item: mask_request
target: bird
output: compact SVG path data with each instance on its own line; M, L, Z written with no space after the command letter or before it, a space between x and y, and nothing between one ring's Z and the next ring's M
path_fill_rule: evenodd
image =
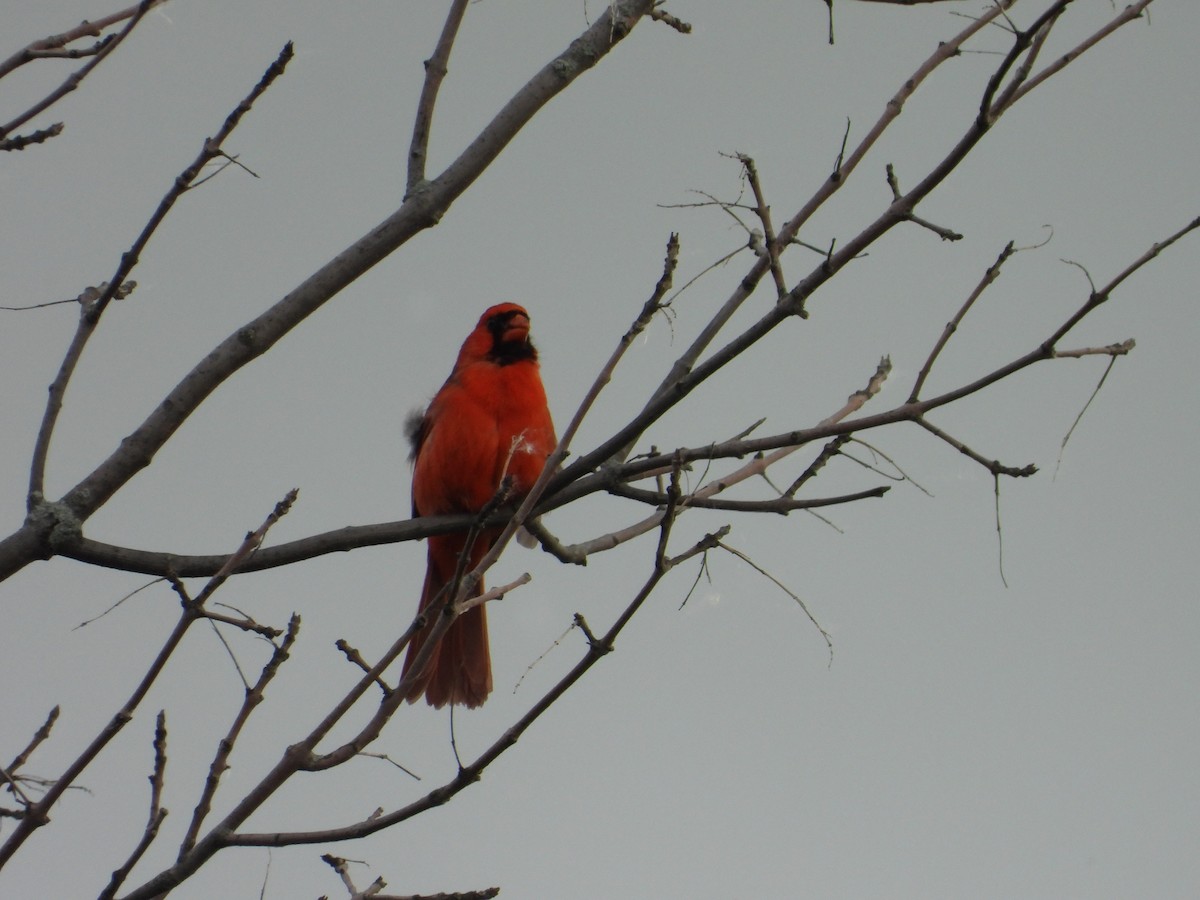
M538 353L530 339L530 315L521 305L509 301L488 307L462 345L451 373L423 413L413 416L408 427L413 467L412 496L413 516L479 512L494 498L505 476L511 477L511 500L525 496L538 478L557 442L539 369ZM404 695L411 704L424 696L429 705L440 708L448 704L474 708L483 704L493 688L485 607L482 603L461 614L448 628L426 663ZM428 537L427 564L419 608L428 620L410 641L401 677L406 679L437 618L435 610L448 598L443 590L451 585L468 537L466 531ZM464 573L476 567L500 533L499 527L479 530L464 562ZM484 592L482 579L472 593Z

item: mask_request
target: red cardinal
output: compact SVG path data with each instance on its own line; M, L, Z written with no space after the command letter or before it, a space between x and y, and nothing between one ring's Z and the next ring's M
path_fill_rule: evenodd
M505 474L513 477L513 495L518 498L532 488L556 442L534 347L529 338L530 317L524 308L514 303L502 303L486 310L462 346L452 373L419 420L410 423L414 465L412 488L413 516L478 512L493 498ZM492 688L485 606L479 605L456 618L433 651L428 663L406 694L410 703L424 695L431 706L442 707L448 703L476 707L483 704ZM425 611L453 577L467 538L465 532L428 537L427 570L419 608ZM500 531L486 529L475 538L463 571L469 571L481 560ZM410 644L403 671L407 674L437 616L430 614L430 621ZM481 581L475 593L485 590Z

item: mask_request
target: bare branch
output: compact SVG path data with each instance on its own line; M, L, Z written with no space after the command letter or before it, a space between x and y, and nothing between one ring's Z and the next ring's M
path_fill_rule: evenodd
M1086 52L1101 42L1118 29L1142 16L1153 0L1137 0L1120 11L1109 23L1092 34L1075 47L1059 56L1034 76L1027 79L1007 100L1008 106L1012 106L1035 88L1073 62Z
M32 754L44 741L48 739L55 724L60 714L60 707L56 705L51 709L43 723L26 746L11 762L7 768L7 773L14 774L22 768ZM11 784L11 779L6 779Z
M1098 347L1088 347L1069 350L1055 350L1053 355L1055 359L1070 358L1080 358L1101 355L1112 357L1127 355L1136 347L1136 341L1131 338L1120 342Z
M1028 74L1028 67L1020 68L1017 62L1034 47L1034 54L1068 5L1074 0L1057 0L1041 14L1029 28L1022 30L1014 29L1012 46L992 75L983 93L976 122L980 129L986 129L1010 107L1018 85L1024 81ZM1007 91L1000 90L1015 66L1018 72Z
M211 763L205 785L181 844L179 853L181 857L194 847L200 829L209 812L221 778L228 768L228 759L244 726L255 709L263 700L265 689L275 676L281 666L289 657L300 628L300 615L292 614L286 634L262 669L258 680L253 687L247 689L243 702L228 732L218 745L218 749Z
M1200 216L1170 236L1155 244L1114 278L1102 291L1093 291L1087 302L1039 347L976 380L927 400L911 400L883 413L842 422L838 417L852 411L859 395L853 395L843 411L812 428L752 439L740 439L682 451L685 460L737 457L794 446L917 418L930 411L964 398L1035 363L1059 355L1082 355L1081 351L1057 351L1054 345L1107 298L1116 287L1171 245L1200 226ZM447 516L368 526L357 526L307 538L258 552L242 569L248 571L280 565L326 553L413 539L423 536L466 529L473 518L468 516ZM184 576L209 574L225 563L225 555L194 557L132 550L83 539L64 549L63 556L153 575L177 570ZM557 489L551 484L552 497L539 511L555 508L591 492L606 490L611 478L626 479L670 464L670 456L654 456L625 464L602 477L593 474L573 479L574 483ZM561 549L573 561L581 561L589 553L609 548L646 531L643 523L586 544ZM559 476L555 483L567 481L569 473Z
M742 164L756 202L754 210L762 225L765 238L764 250L776 287L778 300L784 298L788 291L779 258L780 246L770 215L770 208L766 202L755 162L751 157L740 153L735 156Z
M448 62L455 38L468 4L467 0L453 0L433 55L425 61L426 74L415 118L408 160L407 193L411 193L425 181L425 170L433 113L441 83L448 71Z
M995 261L986 271L978 284L953 318L949 321L925 362L922 366L909 397L909 402L915 402L918 398L921 390L932 369L933 365L943 349L958 328L967 313L984 290L999 276L1001 267L1014 252L1014 241L1009 241Z
M215 623L227 624L245 631L254 633L269 640L280 637L284 632L278 628L260 624L250 616L242 615L237 617L215 612L207 609L203 611L203 617Z
M420 776L405 766L390 758L387 754L362 751L357 756L381 760L402 771L418 782L421 780Z
M206 163L221 153L220 146L254 102L283 71L293 53L290 41L252 91L229 115L216 137L207 139L197 159L179 175L129 250L123 254L114 276L104 284L99 296L83 302L77 331L53 383L35 448L32 468L28 503L31 509L43 502L44 474L49 446L70 378L87 342L109 302L125 295L126 277L137 263L141 252L176 201L192 184ZM128 32L153 1L145 0L127 27ZM57 516L73 519L73 514L59 509Z
M115 296L117 289L137 263L141 252L180 196L192 187L203 168L213 159L224 155L221 146L257 100L285 70L294 55L293 44L289 41L250 92L227 117L215 136L206 140L198 156L177 178L129 250L124 253L114 276L110 279L108 288L89 309L87 316L94 327L107 305Z
M690 34L692 30L692 25L679 19L662 8L651 9L650 16L653 20L662 22L682 34Z
M811 428L762 437L715 444L678 451L671 455L652 455L621 466L617 471L623 480L669 465L677 453L685 461L734 457L796 446L813 441L880 427L900 421L915 421L930 411L958 401L1037 363L1054 358L1056 343L1111 295L1112 290L1166 248L1200 226L1200 219L1196 219L1163 241L1157 243L1098 292L1093 292L1082 306L1044 342L1035 348L973 381L926 400L906 402L881 413L825 423ZM555 494L553 504L568 502L581 493L605 489L610 473L582 477L569 487L565 487Z
M49 785L44 795L27 810L27 814L0 847L0 868L4 865L36 829L49 822L49 811L57 800L133 717L136 710L154 684L190 626L203 617L203 603L229 576L236 568L238 563L259 543L269 527L283 515L294 498L294 492L279 504L259 529L247 535L240 549L229 556L225 565L214 576L195 600L190 599L178 578L168 577L183 599L180 617L142 678L124 704L90 743L56 780Z
M788 320L807 318L809 298L899 222L912 222L952 241L961 235L917 217L916 209L971 152L1000 114L1119 25L1112 24L1048 66L1049 35L1072 0L1045 0L1051 7L1027 31L1011 28L1011 45L979 96L979 112L953 147L906 193L889 164L890 203L853 238L832 240L817 260L795 253L812 271L789 288L781 260L814 214L845 184L924 79L962 50L985 25L998 23L1015 0L999 0L951 41L942 44L899 89L866 136L851 146L848 122L835 169L781 227L777 227L752 157L737 154L755 205L710 200L746 230L753 259L739 282L632 418L597 446L565 466L569 447L630 345L660 311L669 323L680 241L671 234L658 283L585 396L533 488L515 509L506 505L511 482L505 481L482 513L351 527L264 549L268 528L291 508L295 491L231 554L184 556L116 547L82 537L86 521L146 465L213 391L354 280L442 216L534 114L648 16L683 31L690 28L650 0L612 0L601 19L533 77L444 173L426 178L430 133L440 87L467 2L452 0L440 40L426 65L426 79L414 121L404 201L388 218L211 351L114 451L56 503L43 496L48 452L65 392L80 355L108 302L120 298L126 275L177 198L237 161L219 145L285 64L290 45L274 66L180 178L121 262L116 276L82 302L80 325L55 382L32 460L26 524L0 545L0 580L35 559L61 555L118 568L162 572L181 599L180 620L124 706L40 799L22 790L15 767L0 776L25 810L0 810L20 822L0 850L0 866L48 816L53 804L133 716L190 625L203 618L272 639L274 652L245 696L213 758L174 863L129 893L128 898L165 897L220 851L233 846L278 846L349 840L373 834L447 802L471 784L604 655L671 569L702 555L698 582L710 551L724 548L773 581L799 604L832 650L832 641L800 597L746 555L725 543L728 524L673 556L677 518L690 507L775 514L884 496L887 485L829 497L796 497L836 454L899 481L878 459L855 460L843 447L861 431L911 421L990 470L994 477L1001 575L1004 579L999 476L1029 477L1036 467L1011 467L986 457L928 421L929 414L1046 359L1109 356L1093 399L1116 361L1134 342L1058 350L1061 340L1139 268L1200 224L1199 218L1150 250L1100 289L1092 282L1087 300L1040 344L980 377L925 400L920 395L944 347L1015 248L1009 243L944 330L927 357L905 402L868 416L861 409L881 392L892 368L888 356L839 410L810 427L755 438L757 425L717 443L634 456L647 430L693 391ZM585 565L589 554L656 530L651 572L606 632L597 635L579 613L574 621L586 641L579 662L474 760L460 761L457 775L404 807L375 811L341 827L257 833L242 830L297 773L327 770L367 753L404 703L423 656L393 689L385 678L420 628L429 627L426 655L458 615L529 582L529 574L481 593L479 579L522 525L559 559ZM324 553L451 532L468 532L451 587L424 610L373 665L343 640L336 644L352 664L344 695L310 732L281 751L278 759L215 825L209 821L235 745L296 638L300 618L294 615L285 636L247 615L212 611L204 605L232 574L294 562ZM654 515L594 540L566 547L535 518L599 491L655 506ZM148 822L137 846L101 896L113 897L154 839L166 813L161 804L166 761L166 721L159 715ZM119 41L112 34L89 48L46 45L25 58L101 58ZM735 317L769 272L776 290L772 308L750 315L748 328ZM345 859L325 856L353 897L388 898L382 877L359 891ZM814 458L784 492L776 464L803 448ZM779 495L762 499L725 499L733 486L760 477ZM484 529L502 532L473 568L470 545ZM210 578L194 598L183 578ZM495 896L495 888L440 897ZM346 724L367 703L366 724ZM938 0L873 0L903 6ZM7 141L34 144L37 132ZM152 3L130 8L139 17Z
M84 21L73 29L33 42L4 61L0 63L0 78L5 77L16 69L36 58L38 53L65 47L68 44L87 36L99 37L104 29L135 16L144 4L138 3L102 18L91 21ZM153 6L166 0L158 0Z
M1055 468L1055 478L1060 467L1066 446L1076 428L1103 386L1119 355L1126 353L1132 348L1132 340L1120 345L1112 345L1109 362L1088 399L1080 410L1061 442ZM1082 356L1087 351L1078 351L1072 356ZM1068 354L1057 354L1061 357Z
M363 658L360 652L343 639L340 639L334 644L347 658L351 662L363 671L369 674L372 672L372 668ZM380 677L376 676L374 680L383 692L385 696L391 693L393 689Z
M921 226L933 232L946 241L957 241L962 239L963 235L945 227L937 225L917 216L911 210L904 215L905 220ZM887 181L892 193L894 201L902 201L903 197L892 162L885 166Z
M1015 478L1031 476L1037 472L1037 467L1033 464L1028 464L1022 467L1014 467L1005 465L994 459L988 459L948 433L930 423L923 417L917 417L914 421L945 442L984 467L995 476L1004 475Z
M547 529L540 519L531 519L526 522L524 527L530 532L545 551L552 555L561 562L574 565L587 566L587 556L573 552L567 547L553 534Z
M23 150L28 146L42 143L62 133L64 127L62 122L57 122L45 128L36 130L27 134L0 139L0 151L16 151ZM11 307L0 307L6 309Z
M855 443L864 447L874 455L882 458L893 469L894 473L885 472L877 463L871 463L861 460L843 450L840 455L844 458L860 465L886 478L909 483L927 496L932 497L932 493L917 482L901 468L893 458L876 447L859 438L851 438Z
M832 663L833 647L831 636L819 623L803 599L774 576L756 563L746 554L723 541L717 541L718 546L745 562L760 574L767 578L795 601L800 607L811 623L817 630L825 641L829 655L830 663Z
M1163 251L1194 230L1200 228L1200 217L1197 217L1164 240L1155 243L1144 253L1099 290L1092 290L1088 300L1042 345L1051 351L1058 342L1084 318L1109 299L1114 290L1128 278L1159 255Z
M841 496L807 499L796 499L784 496L765 500L722 500L683 495L678 502L684 507L754 513L761 512L785 515L794 510L804 510L854 502L865 499L882 497L890 488L886 485ZM609 488L609 493L659 507L670 501L668 494L635 488L625 484L618 483Z
M832 457L840 453L845 443L852 439L850 435L839 435L827 443L818 456L792 484L786 491L781 492L784 497L794 497L801 487L810 480L818 475L820 471Z
M349 872L348 860L328 854L323 854L320 859L332 867L339 876L348 892L350 893L352 900L363 900L370 897L378 897L379 893L387 884L379 877L369 886L361 891L356 886Z
M27 809L32 806L34 801L27 795L19 783L18 779L8 770L0 768L0 782L4 783L8 791L13 794L19 803ZM18 818L22 817L24 813L14 811L11 816Z
M529 583L533 578L526 572L506 584L493 587L461 603L461 612L465 612L470 609L494 600L500 600L508 593Z
M146 826L140 839L123 865L113 872L109 883L99 896L99 900L111 900L132 869L142 857L156 836L168 812L161 804L167 758L166 753L167 733L165 721L165 712L160 711L157 718L155 736L153 743L155 759L150 781L151 786L150 809Z
M298 489L293 488L277 504L258 529L247 534L240 547L228 557L196 599L196 605L201 605L233 574L241 568L243 564L261 544L270 528L289 512L298 496Z
M55 90L21 114L0 127L0 139L5 138L18 128L77 88L86 76L120 45L148 11L163 0L144 0L138 4L106 18L95 24L85 23L72 31L35 42L0 64L0 79L25 63L37 58L39 52L58 48L86 34L99 35L99 29L127 19L127 23L122 30L101 43L93 54L79 54L92 56L89 62L73 73Z
M0 867L5 864L36 828L49 822L49 810L59 798L74 782L118 732L133 718L133 714L161 672L167 660L178 646L186 630L195 619L185 610L138 685L122 707L83 751L49 787L40 800L30 807L26 816L0 847Z

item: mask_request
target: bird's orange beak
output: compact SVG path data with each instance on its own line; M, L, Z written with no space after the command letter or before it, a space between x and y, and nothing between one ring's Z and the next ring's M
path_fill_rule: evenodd
M507 322L501 337L501 343L523 342L528 340L530 322L529 317L521 313L515 313Z

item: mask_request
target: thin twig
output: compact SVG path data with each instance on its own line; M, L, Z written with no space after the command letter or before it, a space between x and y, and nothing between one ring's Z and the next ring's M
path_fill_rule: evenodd
M428 146L434 110L441 83L448 72L448 62L454 42L468 4L468 0L453 0L433 55L425 61L425 78L415 117L412 137L408 157L407 193L411 194L425 179Z
M48 739L60 714L60 708L57 704L50 711L42 724L26 746L11 762L7 768L8 773L14 774L23 767L33 753L44 741Z
M147 823L140 839L123 865L112 873L111 881L100 894L98 900L111 900L132 869L142 857L156 836L168 812L161 804L167 758L166 753L167 734L164 711L160 711L157 717L155 735L153 746L155 758L153 769L149 779L151 784L150 808Z
M912 210L908 209L903 214L904 219L927 229L938 235L942 240L953 242L963 239L963 235L950 229L933 223L916 215ZM903 195L899 187L893 164L889 162L886 166L887 181L892 192L894 202L903 203Z
M40 144L62 133L64 127L63 123L57 122L45 128L39 129L24 135L18 135L0 139L0 151L20 151L29 146ZM12 309L12 307L0 307L4 309Z
M915 402L940 353L957 330L963 319L975 302L987 287L998 278L1002 266L1015 251L1013 241L1009 241L1000 253L996 260L985 272L980 281L952 319L948 322L925 362L922 366L909 396L909 402Z
M1029 464L1019 467L1008 466L995 459L988 459L958 439L934 425L921 415L913 420L918 424L960 452L978 463L994 475L1004 475L1015 478L1030 477L1038 471L1036 464Z
M1084 351L1057 351L1055 345L1130 276L1200 225L1200 216L1165 239L1155 243L1100 290L1093 291L1086 302L1038 347L978 378L927 400L909 401L880 413L840 422L833 417L811 428L684 449L684 460L738 458L881 427L903 421L913 421L931 411L961 400L1034 364L1056 356L1082 355ZM464 529L471 519L462 515L344 528L269 548L257 553L243 569L249 571L285 565L322 554L401 541ZM65 556L94 564L150 574L165 574L177 571L188 577L205 575L224 565L229 557L221 555L200 556L132 550L82 538L63 552ZM569 503L588 493L606 490L611 479L627 480L671 464L671 456L653 455L605 471L572 478L563 474L564 486L557 489L542 511ZM575 562L582 562L587 554L614 547L646 531L643 522L591 542L565 548ZM1088 348L1087 352L1106 352L1109 348ZM1127 342L1113 347L1133 346Z
M99 48L86 64L74 72L55 90L7 123L0 127L0 140L5 137L76 89L83 80L109 55L117 48L151 8L164 0L144 0L140 3L100 21L106 25L128 19L124 28ZM36 51L67 43L84 34L100 34L95 25L85 23L73 32L36 42L13 56L0 65L0 79L14 69L37 58Z
M1057 56L1035 75L1024 81L1021 85L1007 100L1008 106L1012 106L1035 88L1073 62L1086 52L1101 42L1118 29L1141 16L1153 0L1137 0L1124 8L1106 25L1090 35L1073 48Z
M763 500L727 500L698 497L692 494L685 494L678 500L681 506L689 508L787 515L790 511L810 509L855 502L865 499L882 497L890 488L886 485L839 496L821 498L795 499L784 496ZM661 506L669 501L669 496L662 492L639 489L626 484L615 483L608 489L611 494L651 505Z
M65 32L35 41L0 63L0 78L5 77L16 69L36 58L38 52L61 48L83 37L100 37L103 30L119 22L124 21L136 15L143 4L137 3L110 15L94 20L87 20ZM158 5L167 0L158 0L150 6Z
M237 617L227 615L205 609L203 613L204 617L215 623L227 624L245 631L254 633L268 640L272 640L283 635L283 631L277 627L264 625L244 614Z
M1072 435L1104 384L1118 357L1118 353L1113 353L1098 382L1087 400L1062 439L1052 480L1056 478L1061 465L1066 446Z
M361 751L358 756L376 759L383 761L402 771L415 780L420 781L421 777L408 768L394 760L386 754L365 751Z
M667 25L682 34L690 34L692 30L692 25L679 19L665 10L660 8L651 10L649 14L652 20L659 21Z
M581 616L576 613L576 618L561 635L552 642L550 646L528 665L523 673L514 685L512 693L515 695L525 679L532 671L537 666L555 649L560 645L570 632L576 628L583 628L580 624ZM585 636L589 633L585 631Z
M115 274L109 281L109 287L98 299L89 311L88 318L94 326L116 293L116 286L121 284L139 261L140 254L158 227L182 194L191 188L205 166L213 159L224 155L222 145L257 100L283 72L294 55L293 44L289 40L250 92L229 114L215 136L206 139L198 156L173 182L171 187L129 250L123 254Z
M32 806L34 801L28 796L20 785L16 776L6 769L0 767L0 780L5 784L8 791L13 794L21 805L27 809ZM18 817L24 814L18 813Z
M262 702L266 687L276 675L281 665L288 659L300 628L300 615L293 613L285 635L263 668L257 681L252 688L248 684L242 704L227 733L219 743L208 772L204 788L194 810L191 821L180 846L179 854L180 858L193 848L204 820L211 810L212 802L223 774L229 768L228 759L246 723L256 707Z
M803 599L774 576L756 563L746 554L723 541L718 541L718 546L740 559L760 574L767 578L796 602L803 611L811 623L818 631L826 643L829 656L829 661L832 665L833 653L833 643L830 635L819 623Z
M766 202L755 162L750 156L740 153L735 156L742 164L756 202L754 210L762 225L764 234L764 250L777 291L777 296L780 300L787 295L788 291L779 258L780 248L778 238L771 220L770 207Z
M343 639L338 639L334 644L346 657L352 663L358 667L364 672L371 673L373 668L365 661L360 652ZM392 688L380 677L376 676L374 680L386 696L392 692Z
M863 461L844 451L840 454L846 459L856 463L886 478L909 483L927 496L932 497L932 493L915 480L905 471L899 465L893 458L868 442L853 436L851 440L867 449L873 454L881 458L895 470L895 474L889 474L876 464Z

